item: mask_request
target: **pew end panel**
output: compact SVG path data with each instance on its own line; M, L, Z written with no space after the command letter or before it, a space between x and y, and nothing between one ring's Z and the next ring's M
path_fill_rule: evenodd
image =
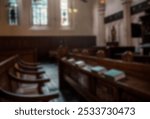
M44 92L44 88L43 85L48 82L49 82L49 79L44 79L30 80L30 78L25 79L20 77L17 77L19 76L14 74L16 73L12 71L12 68L14 68L14 65L17 61L17 56L13 56L9 58L0 63L0 82L0 96L1 94L0 100L5 102L8 101L15 101L19 102L21 101L25 102L38 101L49 101L58 97L59 96L58 93L59 93L58 91L54 92Z

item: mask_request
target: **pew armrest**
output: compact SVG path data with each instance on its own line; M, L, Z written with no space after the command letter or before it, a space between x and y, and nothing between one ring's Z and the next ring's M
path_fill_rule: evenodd
M25 61L21 59L19 59L19 62L24 65L29 66L39 66L41 64L39 63L33 63Z
M28 70L33 70L37 71L43 68L40 66L31 66L25 65L21 63L17 62L17 65L23 69Z
M16 71L18 71L20 73L25 74L29 74L39 76L45 73L45 71L37 71L25 70L18 67L14 67Z
M48 78L43 78L45 77L38 79L36 79L32 80L19 77L18 77L10 70L9 69L9 73L10 79L11 79L17 82L22 83L35 84L35 83L40 84L42 84L50 81L50 79Z

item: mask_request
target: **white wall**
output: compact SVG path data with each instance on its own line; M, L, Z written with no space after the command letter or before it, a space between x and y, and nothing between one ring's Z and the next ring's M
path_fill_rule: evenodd
M122 10L123 10L121 0L107 0L106 5L106 7L105 16L109 16L118 12Z
M132 6L140 3L144 1L147 1L145 0L132 0Z
M107 0L106 7L106 9L105 16L109 16L113 14L123 10L122 4L122 0ZM145 0L132 0L132 6L140 3L144 1L147 1Z
M48 0L49 2L49 22L50 20L48 27L44 28L38 28L32 27L31 22L31 1L29 0L18 0L20 5L20 22L19 26L9 26L7 20L7 9L5 6L7 1L5 0L1 0L0 3L0 36L4 36L8 35L13 36L36 36L46 36L69 35L93 35L92 28L92 24L93 20L92 15L92 2L91 0L86 3L81 2L83 1L77 0L70 0L73 1L75 6L78 10L78 11L79 12L74 15L72 20L74 24L71 26L74 26L70 29L65 30L60 27L60 20L59 5L59 0Z

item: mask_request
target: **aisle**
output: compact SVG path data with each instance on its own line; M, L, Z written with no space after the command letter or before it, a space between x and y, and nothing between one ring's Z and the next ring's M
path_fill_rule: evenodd
M47 85L50 87L50 91L54 91L59 90L59 82L58 69L58 65L55 63L49 63L45 62L47 63L42 63L43 68L46 72L46 74L51 80L51 82ZM65 90L61 91L58 92L60 92L59 96L60 97L51 101L53 102L76 102L80 101L80 98L75 94L76 93L71 91L71 90Z

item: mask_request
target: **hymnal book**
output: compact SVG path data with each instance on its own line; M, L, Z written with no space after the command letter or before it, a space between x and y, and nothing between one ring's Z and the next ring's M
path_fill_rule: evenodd
M95 73L102 74L105 72L106 72L106 68L101 66L95 66L91 68L91 71Z
M69 63L74 64L75 63L75 59L73 58L71 58L67 60Z
M91 66L89 65L85 65L82 69L86 71L91 72Z
M85 66L86 64L84 61L80 60L81 61L77 61L76 60L75 65L81 68Z
M66 61L68 59L66 57L62 57L61 60Z
M108 78L112 79L116 81L122 79L124 79L126 76L124 72L120 70L115 69L111 69L111 70L105 72L104 75L105 75L107 79Z

